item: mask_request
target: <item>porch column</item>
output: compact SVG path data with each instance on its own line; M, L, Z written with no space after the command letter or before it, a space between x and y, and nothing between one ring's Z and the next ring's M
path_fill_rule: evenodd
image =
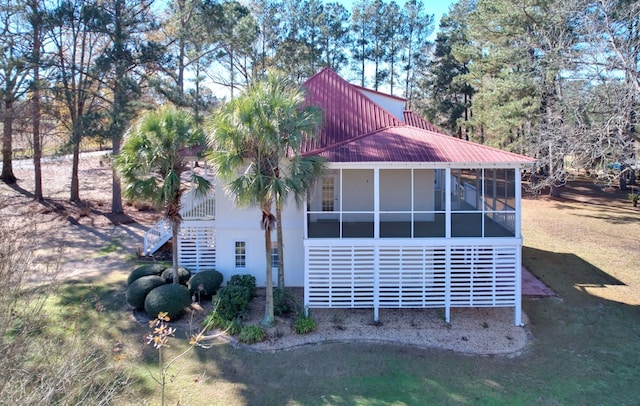
M450 321L451 290L451 247L450 242L446 244L445 257L445 320L448 324ZM451 218L452 213L451 196L451 168L445 168L445 183L444 187L445 199L445 238L450 239L451 237L451 225L452 227Z
M514 321L516 326L521 326L522 324L521 316L522 312L522 249L521 224L521 174L519 168L515 168L515 237L520 241L518 249L516 251L516 265L515 274L516 278L515 295L515 314Z
M379 168L374 168L374 239L378 240L380 237L380 172ZM374 295L374 320L376 323L379 319L379 292L380 288L379 275L379 247L377 243L374 252Z

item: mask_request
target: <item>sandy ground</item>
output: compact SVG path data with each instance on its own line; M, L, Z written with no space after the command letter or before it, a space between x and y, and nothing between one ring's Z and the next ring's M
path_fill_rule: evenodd
M131 261L141 249L144 231L159 218L158 213L138 210L130 206L125 206L125 214L115 215L110 214L111 184L111 170L108 157L101 153L82 158L80 165L80 195L83 203L79 205L68 203L71 170L70 161L64 158L43 164L43 186L46 202L38 203L33 201L33 173L29 165L16 165L15 174L20 180L14 188L0 183L0 222L20 227L27 235L40 269L34 270L33 279L37 280L46 265L59 260L62 267L62 274L69 280L91 281L107 277L122 281L131 269ZM427 348L434 348L472 354L519 354L526 348L528 339L527 328L515 326L513 309L452 309L450 323L445 323L443 309L413 310L380 310L379 323L373 323L373 310L313 310L312 315L318 325L316 332L300 336L293 332L291 318L280 318L275 327L269 329L267 341L249 346L241 345L232 337L224 338L230 343L259 351L276 351L329 342L383 342ZM260 294L252 303L252 309L247 318L247 324L261 321L265 305ZM525 325L528 319L523 315Z

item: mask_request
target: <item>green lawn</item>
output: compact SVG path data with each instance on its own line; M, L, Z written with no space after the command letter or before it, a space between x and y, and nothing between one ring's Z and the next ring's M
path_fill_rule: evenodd
M639 405L640 391L636 388L640 377L640 237L639 210L620 203L616 206L540 199L524 201L523 226L525 239L524 262L529 269L558 293L558 298L526 299L523 308L529 318L530 342L523 354L509 357L474 356L388 345L358 344L329 344L276 353L259 353L223 345L198 350L179 364L175 380L168 385L169 404L194 405L423 405L427 404L546 405ZM158 403L158 388L149 377L149 371L157 370L155 349L144 349L142 337L149 329L135 322L124 308L124 280L88 290L77 285L66 293L84 296L92 305L88 311L99 315L90 317L105 338L123 341L113 360L133 367L133 394L123 404ZM185 348L186 341L173 339L167 357ZM64 296L66 303L73 302L70 297ZM95 303L106 303L103 309Z

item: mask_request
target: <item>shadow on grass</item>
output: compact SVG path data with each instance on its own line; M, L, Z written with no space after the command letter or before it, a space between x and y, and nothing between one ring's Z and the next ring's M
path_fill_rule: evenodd
M625 283L607 273L576 255L571 253L558 253L541 250L525 246L522 253L523 262L529 271L548 286L549 286L563 298L580 301L597 300L593 296L586 294L580 287L589 286L594 287L625 286Z

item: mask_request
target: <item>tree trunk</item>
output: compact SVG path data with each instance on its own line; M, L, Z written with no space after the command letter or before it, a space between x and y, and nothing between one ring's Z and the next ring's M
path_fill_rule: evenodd
M278 268L278 289L285 289L285 271L284 266L283 243L282 216L282 202L279 197L276 200L276 218L277 236Z
M115 167L112 167L112 213L117 214L123 213L122 197L122 193L120 180L119 176ZM119 136L114 136L112 139L112 155L113 157L117 156L120 152L120 146L121 140Z
M271 250L272 246L271 241L271 227L265 227L265 238L266 266L266 297L265 314L261 324L265 326L272 326L274 323L274 312L273 289L272 273L271 254Z
M75 129L72 131L76 132L73 136L73 147L72 170L71 178L70 197L70 202L80 203L79 188L79 163L80 141L80 136L77 132L80 130Z
M180 219L172 218L167 220L171 221L172 227L172 257L173 279L173 284L179 284L178 259L178 235L180 224Z
M41 155L42 155L40 135L40 116L41 112L40 101L40 81L39 77L41 40L40 35L40 26L41 22L38 4L38 0L31 0L30 5L32 14L33 40L33 81L34 85L32 99L32 121L33 143L34 181L34 199L38 201L43 201L41 162Z
M12 164L12 136L13 114L13 101L8 95L5 101L5 107L3 125L2 151L3 161L2 174L1 172L0 179L7 184L15 184L17 180L14 174Z
M261 324L265 326L272 326L274 323L274 311L272 267L271 252L272 249L271 236L275 219L271 211L273 201L270 199L266 199L261 204L262 218L260 227L264 229L266 268L266 280L265 287L266 291L265 302L265 314Z

